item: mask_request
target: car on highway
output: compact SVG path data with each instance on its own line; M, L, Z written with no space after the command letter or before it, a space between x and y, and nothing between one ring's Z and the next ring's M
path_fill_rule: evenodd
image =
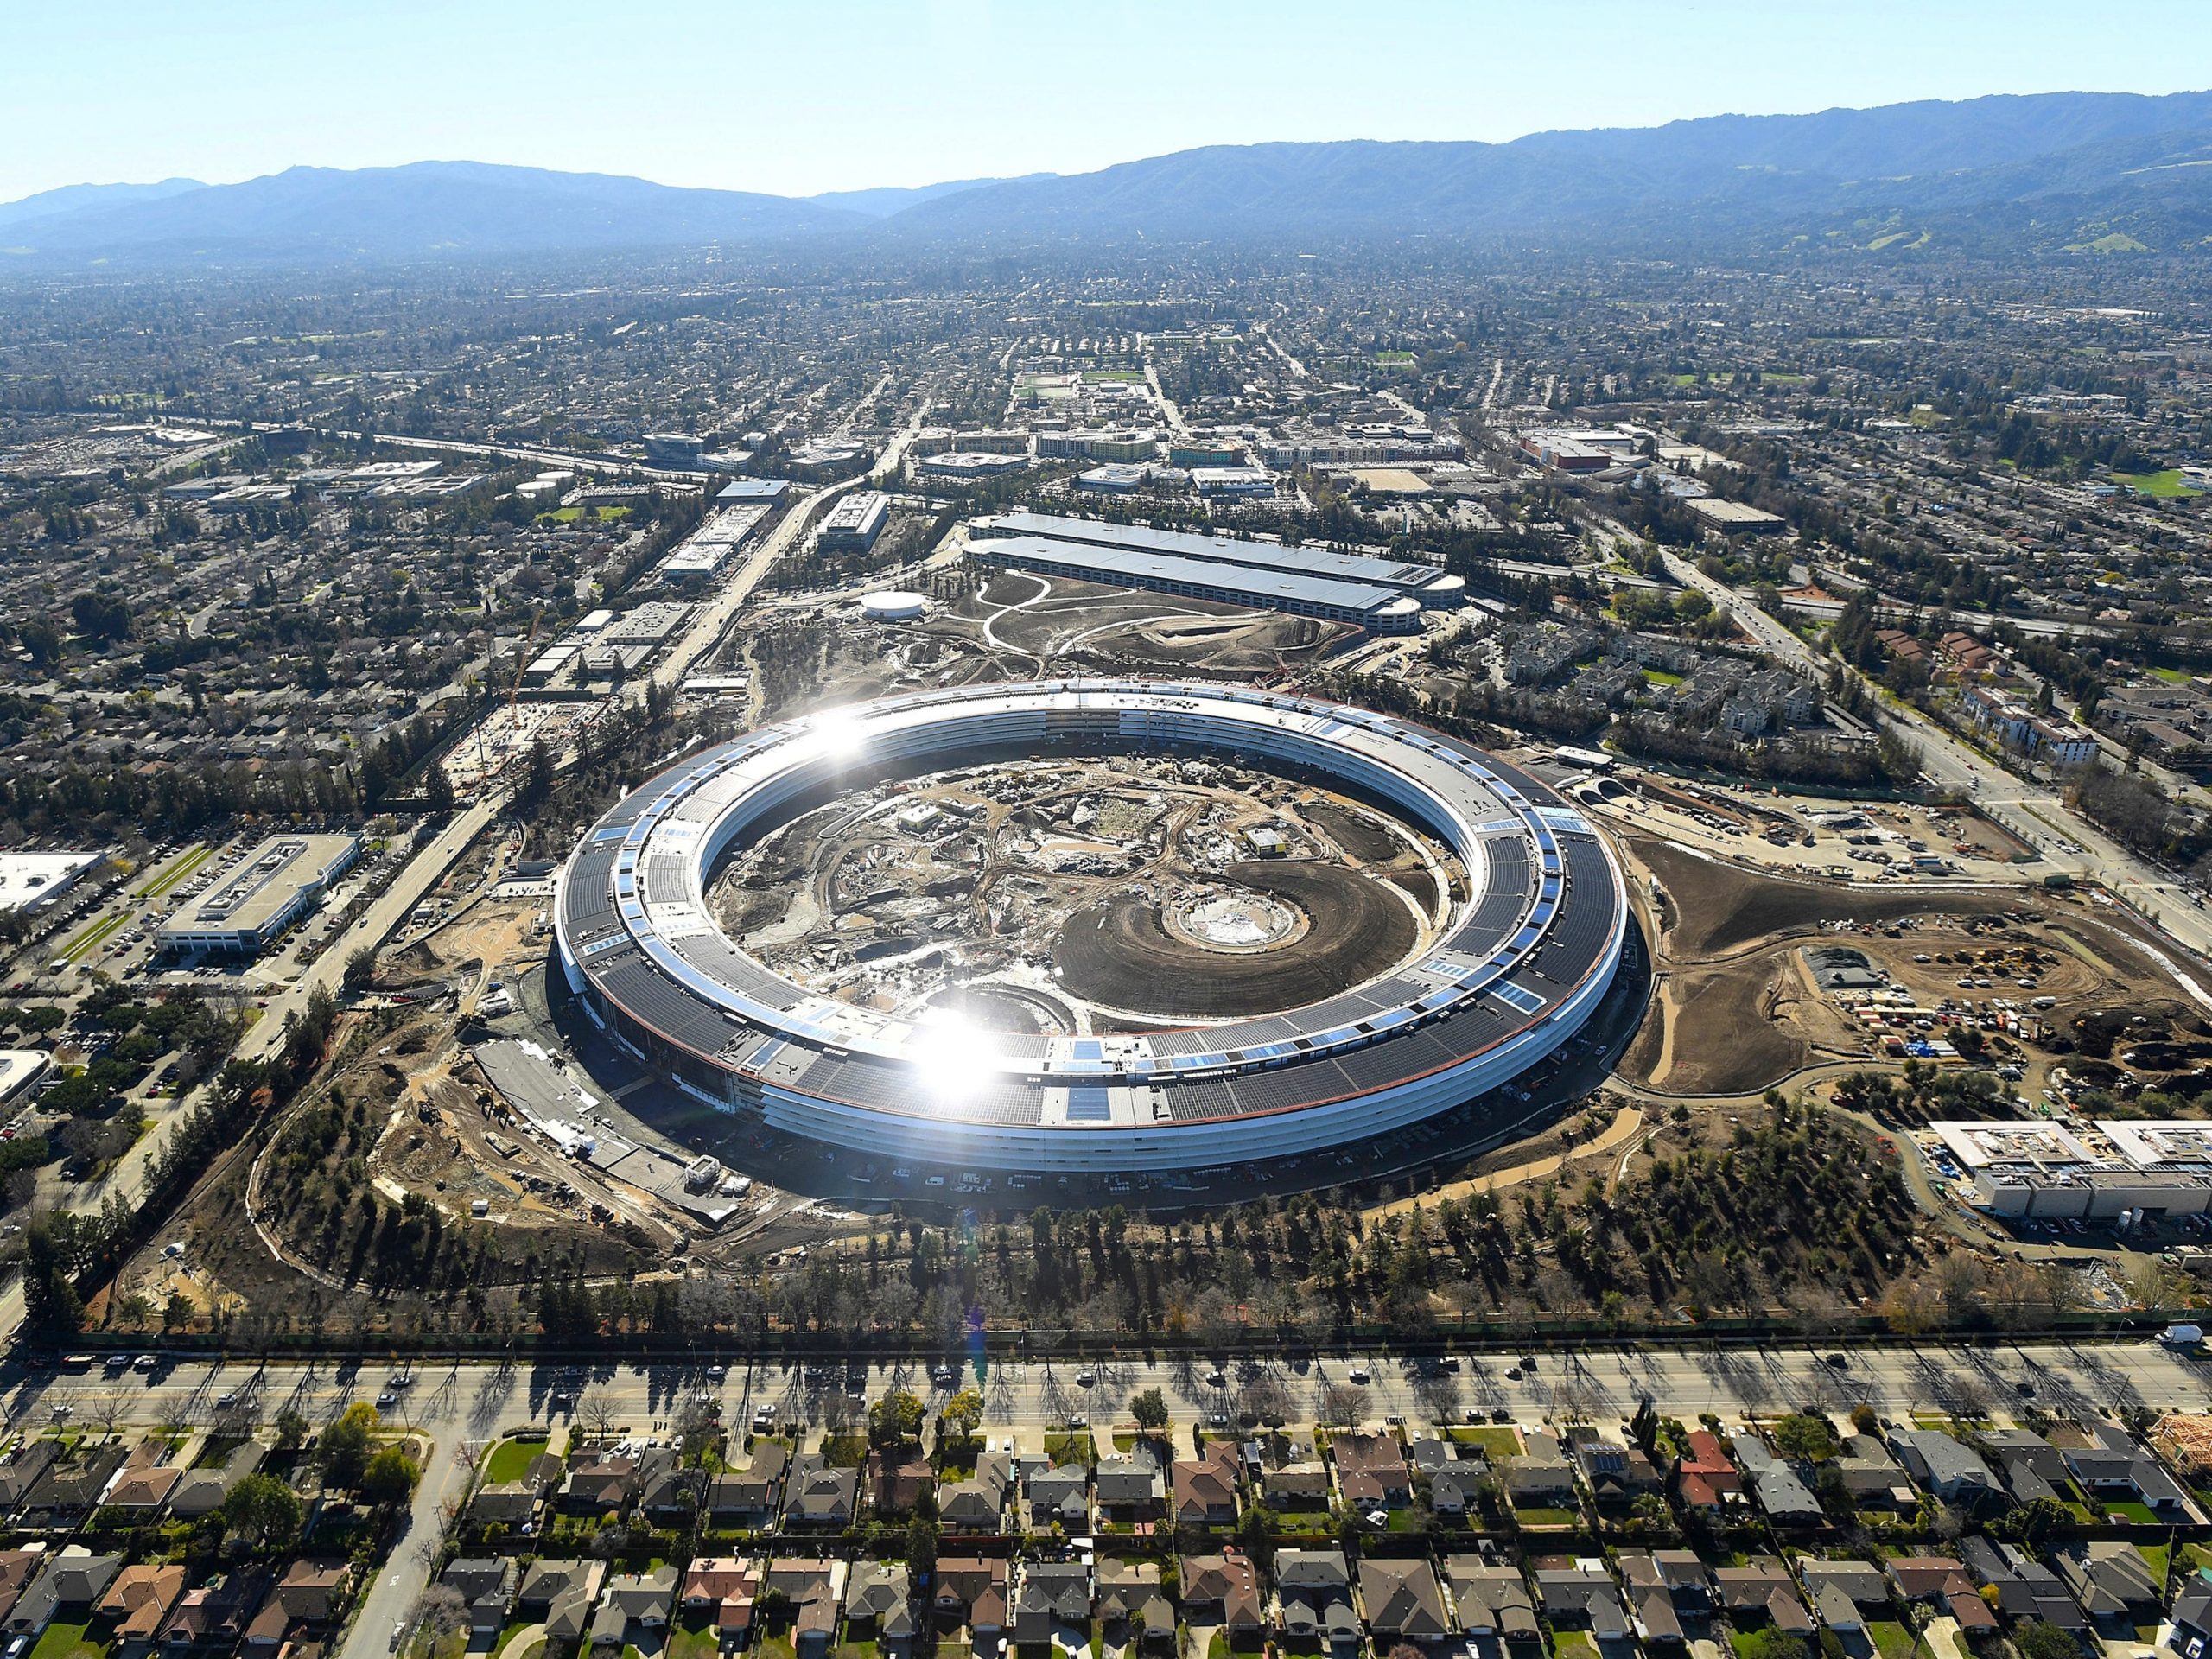
M377 1396L375 1403L379 1409L389 1409L397 1403L398 1396L388 1389Z
M1088 1389L1095 1385L1096 1381L1096 1374L1088 1369L1077 1372L1075 1380L1078 1386Z
M1357 1385L1368 1385L1372 1380L1370 1372L1363 1366L1353 1366L1347 1371L1347 1377L1350 1382Z
M705 1374L709 1380L715 1382L721 1382L727 1378L727 1370L723 1365L717 1364L708 1367Z

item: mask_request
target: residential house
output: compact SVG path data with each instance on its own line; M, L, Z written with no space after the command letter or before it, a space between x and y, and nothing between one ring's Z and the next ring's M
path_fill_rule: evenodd
M1586 1629L1596 1642L1625 1641L1633 1630L1618 1587L1600 1559L1548 1558L1532 1565L1531 1577L1538 1602L1554 1626Z
M1330 1505L1330 1481L1326 1466L1316 1459L1296 1460L1264 1472L1260 1482L1262 1502L1279 1511L1295 1512L1326 1511Z
M2212 1581L2198 1575L2190 1579L2177 1594L2171 1612L2171 1645L2187 1659L2201 1659L2208 1647L2212 1647Z
M1344 1432L1333 1436L1330 1443L1330 1453L1336 1465L1338 1488L1346 1504L1358 1512L1405 1508L1411 1503L1411 1479L1402 1446L1394 1432Z
M1402 1641L1421 1643L1438 1642L1453 1633L1440 1580L1426 1555L1403 1558L1363 1557L1359 1567L1359 1584L1370 1634L1378 1643Z
M1518 1567L1474 1554L1459 1554L1446 1558L1446 1573L1457 1612L1457 1624L1461 1634L1508 1640L1535 1640L1540 1634L1534 1600Z
M101 1509L114 1510L137 1523L158 1518L181 1479L183 1471L172 1464L138 1467L126 1467L99 1502Z
M46 1555L43 1544L27 1548L0 1550L0 1624L3 1624L37 1570L45 1563Z
M794 1611L790 1636L799 1659L820 1659L835 1636L848 1570L845 1562L824 1558L782 1557L770 1560L765 1590L780 1595Z
M855 1642L873 1642L887 1659L903 1659L911 1650L916 1629L909 1570L904 1562L862 1560L851 1566L844 1597L844 1608L849 1638Z
M1864 1560L1825 1560L1808 1559L1798 1562L1799 1573L1811 1610L1821 1625L1845 1633L1864 1631L1866 1619L1886 1618L1891 1611L1891 1586L1880 1569Z
M686 1620L712 1622L725 1646L742 1643L752 1630L756 1605L764 1584L759 1565L731 1557L695 1557L685 1572L680 1599Z
M1684 1506L1713 1512L1742 1501L1744 1488L1741 1473L1715 1433L1700 1428L1688 1434L1688 1452L1676 1460L1675 1472L1676 1497Z
M651 1639L640 1640L644 1633L666 1629L673 1614L679 1586L679 1569L665 1565L645 1573L619 1574L610 1579L589 1627L592 1648L619 1652L625 1645L646 1646Z
M937 1565L934 1605L939 1621L967 1626L974 1646L992 1644L1006 1627L1009 1609L1009 1566L1003 1557L940 1558Z
M1306 1647L1321 1643L1332 1647L1357 1643L1360 1625L1352 1607L1350 1570L1342 1550L1287 1549L1278 1552L1275 1565L1279 1626L1286 1641Z
M495 1634L505 1627L520 1579L516 1563L512 1558L499 1556L459 1557L448 1565L439 1580L443 1586L457 1592L467 1604L470 1630L476 1634Z
M1909 1475L1878 1436L1856 1433L1843 1440L1831 1465L1856 1509L1910 1512L1916 1508L1920 1497Z
M1712 1573L1714 1592L1723 1608L1738 1625L1758 1621L1783 1634L1810 1638L1816 1628L1801 1598L1798 1586L1782 1563L1771 1556L1755 1556L1742 1567L1716 1567Z
M749 1465L744 1470L721 1474L709 1483L706 1502L709 1523L718 1528L760 1529L771 1524L783 1503L785 1478L790 1459L788 1448L780 1441L762 1440L754 1443Z
M63 1453L63 1443L59 1440L35 1438L20 1444L0 1462L0 1514L14 1514L26 1503L33 1489Z
M2187 1497L2162 1465L2126 1433L2112 1425L2095 1425L2090 1432L2095 1442L2091 1447L2069 1450L2063 1453L2069 1472L2080 1485L2102 1503L2134 1501L2145 1505L2162 1523L2189 1520Z
M37 1530L65 1530L84 1524L130 1455L124 1446L110 1444L80 1452L74 1459L66 1458L53 1464L32 1486L22 1505L22 1518L24 1526Z
M705 1493L708 1478L702 1470L681 1468L673 1457L662 1458L649 1452L647 1461L641 1465L639 1486L639 1508L649 1523L660 1528L686 1529L696 1522Z
M1014 1643L1025 1654L1049 1655L1057 1632L1066 1647L1075 1650L1089 1646L1092 1604L1090 1567L1080 1560L1023 1563L1011 1615Z
M165 1649L179 1653L196 1648L226 1650L240 1643L247 1626L270 1592L274 1575L266 1570L235 1570L210 1586L188 1590L177 1600L162 1630L161 1643Z
M1179 1563L1179 1595L1189 1622L1218 1624L1226 1630L1232 1640L1256 1638L1264 1625L1264 1607L1257 1572L1250 1559L1233 1549L1218 1554L1183 1556Z
M1923 1488L1946 1502L1974 1503L1986 1497L2004 1495L2003 1484L1979 1455L1959 1440L1938 1429L1897 1429L1891 1432L1890 1444L1901 1462Z
M1501 1476L1508 1498L1516 1509L1534 1508L1573 1509L1576 1507L1573 1466L1552 1435L1533 1430L1524 1436L1524 1451L1503 1461Z
M1171 1468L1173 1520L1179 1526L1228 1527L1235 1525L1238 1513L1236 1460L1234 1447L1227 1440L1215 1440L1208 1444L1206 1456L1174 1461Z
M1885 1567L1900 1598L1908 1602L1931 1606L1939 1613L1948 1613L1968 1635L1995 1631L1998 1621L1956 1559L1940 1556L1892 1557Z
M2009 1620L2032 1618L2056 1626L2086 1640L2092 1633L2091 1624L2057 1573L2049 1565L2018 1547L1981 1536L1961 1539L1958 1555L1970 1579Z
M1653 1551L1623 1551L1617 1564L1627 1593L1627 1606L1640 1637L1646 1645L1678 1643L1684 1639L1682 1617L1705 1617L1712 1609L1712 1586L1707 1567L1694 1553L1682 1548Z
M787 1527L814 1529L842 1529L851 1525L855 1513L860 1471L855 1468L830 1466L821 1455L809 1453L797 1459L786 1484L785 1518Z
M1796 1469L1753 1437L1745 1436L1737 1443L1737 1458L1760 1508L1772 1523L1788 1528L1822 1525L1827 1518L1815 1494Z
M1158 1519L1165 1501L1165 1484L1157 1465L1148 1454L1107 1458L1100 1462L1094 1471L1094 1488L1101 1517L1116 1522L1141 1522Z
M266 1456L267 1448L250 1439L235 1446L226 1457L205 1462L185 1472L170 1492L168 1505L171 1516L193 1520L212 1513L220 1506L233 1485L248 1475L257 1471Z
M242 1650L248 1659L272 1659L289 1647L335 1627L343 1612L353 1575L349 1564L295 1560L276 1584L246 1627ZM499 1625L472 1627L496 1634ZM509 1562L509 1580L514 1579L513 1563Z
M889 1519L912 1516L924 1493L931 1489L935 1472L918 1446L877 1449L869 1453L866 1469L871 1503L878 1516Z
M596 1454L570 1468L560 1488L559 1506L563 1512L574 1515L626 1514L635 1498L638 1478L637 1460L626 1456Z
M1602 1510L1624 1510L1641 1496L1662 1494L1664 1485L1656 1466L1643 1451L1590 1428L1581 1427L1570 1432L1571 1452L1595 1501Z
M514 1608L518 1618L543 1624L550 1639L573 1647L581 1642L589 1626L590 1612L599 1596L606 1573L606 1563L594 1560L539 1559L523 1574Z
M2067 1544L2054 1552L2053 1561L2059 1574L2091 1622L2106 1630L2156 1620L2162 1605L2162 1588L2141 1554L2129 1543L2103 1541Z
M2062 1501L2072 1481L2065 1454L2042 1436L2024 1428L1986 1429L1980 1437L1983 1446L2013 1500L2023 1504L2047 1497Z
M1057 1522L1071 1532L1086 1529L1090 1522L1090 1488L1088 1471L1078 1464L1058 1468L1036 1469L1029 1474L1027 1484L1027 1499L1031 1526L1042 1529Z
M111 1640L118 1648L154 1642L188 1582L188 1570L184 1566L147 1563L122 1567L95 1605L94 1611L102 1619L111 1623Z
M979 1455L972 1477L939 1484L937 1507L941 1525L947 1531L973 1534L997 1533L1002 1528L1006 1500L1014 1484L1013 1459L1006 1453L985 1452Z
M1491 1475L1487 1461L1478 1457L1456 1459L1435 1469L1429 1476L1429 1500L1432 1510L1440 1516L1459 1517L1480 1509L1483 1491Z
M1096 1571L1096 1613L1109 1635L1152 1651L1173 1651L1176 1639L1176 1613L1161 1588L1161 1573L1158 1563L1107 1558L1099 1560Z
M70 1545L45 1558L44 1567L16 1599L4 1622L0 1622L0 1635L35 1639L58 1615L88 1615L123 1568L124 1557L112 1554L96 1554L80 1546Z

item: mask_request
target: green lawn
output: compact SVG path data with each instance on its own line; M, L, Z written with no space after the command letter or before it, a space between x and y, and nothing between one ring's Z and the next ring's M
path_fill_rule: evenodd
M1392 352L1387 351L1376 353L1375 359L1376 365L1381 366L1409 365L1415 361L1414 353L1408 352Z
M499 1634L492 1650L494 1659L506 1654L515 1637L526 1630L541 1628L537 1621L515 1621L509 1624ZM525 1659L525 1650L512 1655L512 1659ZM532 1643L533 1647L543 1644Z
M1591 1637L1586 1632L1570 1630L1555 1632L1552 1648L1558 1659L1598 1659L1599 1650Z
M518 1481L525 1475L532 1460L545 1451L546 1444L543 1440L527 1441L510 1439L500 1441L493 1450L486 1463L485 1478L486 1481L500 1483Z
M1489 1460L1518 1456L1522 1449L1517 1433L1512 1427L1504 1426L1462 1425L1451 1427L1446 1431L1453 1442L1478 1447Z
M2151 1526L2158 1524L2158 1518L2147 1506L2138 1501L2129 1500L2107 1503L2106 1507L2108 1514L2113 1518L2137 1525Z
M1679 685L1684 683L1686 677L1671 671L1647 666L1642 669L1643 676L1652 683L1663 687L1670 687Z
M626 506L586 508L571 506L556 509L537 515L537 522L546 523L574 524L588 513L601 521L613 521L627 517L632 510Z
M2170 1564L2171 1550L2168 1545L2137 1543L2134 1547L2151 1569L2153 1577L2162 1586L2165 1580Z
M215 849L212 844L202 844L191 849L174 862L147 886L140 889L136 896L144 898L163 896L188 878L213 855Z
M1096 1461L1096 1442L1088 1431L1048 1432L1044 1440L1044 1451L1054 1466L1058 1467L1078 1463L1089 1467Z
M715 1659L721 1649L720 1630L712 1620L704 1618L686 1619L668 1628L664 1659Z
M2183 487L2182 473L2177 469L2166 469L2156 473L2145 474L2113 473L2113 480L2155 499L2176 499L2196 493Z
M867 1463L868 1442L865 1434L831 1434L825 1437L821 1451L829 1466L858 1468Z
M1904 1625L1894 1620L1877 1620L1867 1623L1866 1633L1876 1649L1880 1659L1908 1659L1916 1644L1916 1637Z
M1571 1510L1530 1507L1515 1509L1515 1518L1523 1528L1560 1528L1579 1525L1581 1518L1578 1511Z
M103 1659L107 1651L105 1645L86 1639L86 1624L57 1620L49 1624L31 1652L30 1659Z
M788 1629L776 1635L760 1635L756 1637L753 1649L755 1659L796 1659L794 1644L790 1632Z
M89 927L77 938L62 954L62 960L73 963L86 957L111 936L122 931L130 920L130 912L121 910Z

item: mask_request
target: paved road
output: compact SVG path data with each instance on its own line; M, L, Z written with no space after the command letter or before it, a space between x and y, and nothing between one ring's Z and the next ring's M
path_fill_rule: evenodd
M2212 1408L2212 1363L2185 1359L2146 1339L2113 1344L2029 1343L1964 1349L1939 1343L1870 1347L1839 1340L1738 1349L1598 1347L1570 1352L1546 1349L1528 1370L1510 1354L1462 1355L1457 1373L1436 1373L1421 1362L1332 1352L1306 1361L1237 1360L1226 1364L1224 1387L1211 1386L1208 1360L992 1360L982 1382L988 1426L1017 1429L1056 1426L1079 1414L1103 1426L1123 1416L1132 1392L1159 1386L1181 1424L1272 1387L1290 1421L1312 1421L1334 1388L1353 1389L1363 1415L1400 1414L1414 1424L1501 1410L1524 1424L1573 1414L1599 1421L1630 1414L1643 1395L1685 1420L1708 1410L1728 1419L1812 1405L1839 1411L1863 1401L1889 1417L1926 1409L2014 1412L2033 1405L2063 1414ZM650 1434L684 1408L709 1396L733 1423L765 1404L784 1422L824 1422L845 1380L842 1366L752 1365L734 1352L719 1356L728 1376L713 1381L705 1369L717 1357L702 1349L695 1364L516 1367L426 1362L415 1385L385 1408L388 1418L436 1437L433 1470L452 1465L454 1446L488 1440L502 1427L531 1421L588 1424L601 1411L622 1432ZM148 1374L40 1374L7 1385L0 1401L10 1421L43 1421L57 1402L69 1402L79 1417L119 1399L125 1421L210 1422L222 1395L256 1386L255 1402L266 1417L289 1407L318 1423L388 1388L393 1368L371 1364L353 1376L331 1365L221 1366L194 1361ZM944 1395L919 1361L872 1368L858 1398L906 1386L937 1403ZM954 1387L976 1385L974 1364L957 1362Z

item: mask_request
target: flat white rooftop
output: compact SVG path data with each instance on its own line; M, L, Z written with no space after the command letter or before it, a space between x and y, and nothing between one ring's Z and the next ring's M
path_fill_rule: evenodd
M98 863L104 855L97 852L33 852L0 854L0 911L24 910L35 906L69 887L85 870Z

